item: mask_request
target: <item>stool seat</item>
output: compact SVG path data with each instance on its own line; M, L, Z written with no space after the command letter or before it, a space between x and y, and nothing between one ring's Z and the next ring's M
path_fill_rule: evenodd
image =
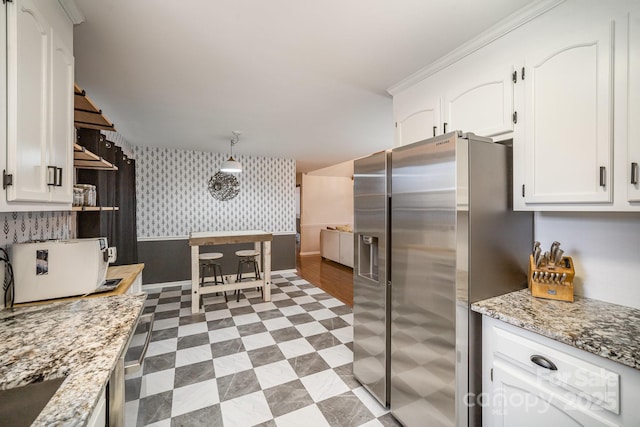
M203 253L199 255L199 261L204 262L211 261L219 259L223 257L223 253L217 253L213 252L215 253Z
M259 255L260 254L258 251L252 250L239 250L235 252L235 255L241 257L254 257Z

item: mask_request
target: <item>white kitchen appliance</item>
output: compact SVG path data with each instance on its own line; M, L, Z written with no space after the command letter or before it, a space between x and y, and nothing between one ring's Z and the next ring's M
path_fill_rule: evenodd
M95 238L64 240L53 240L13 244L11 250L11 256L15 280L15 303L20 303L96 293L105 282L108 264L115 261L115 248L109 248L105 237Z

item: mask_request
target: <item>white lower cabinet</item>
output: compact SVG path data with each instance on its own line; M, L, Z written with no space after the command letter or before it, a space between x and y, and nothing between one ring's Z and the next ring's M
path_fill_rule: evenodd
M322 229L320 232L320 237L321 255L322 257L353 268L353 248L354 246L353 233L334 230Z
M107 417L107 406L105 388L103 388L97 403L87 423L87 427L103 427L106 425Z
M339 241L339 262L344 265L346 265L353 268L354 262L354 240L353 233L344 232L340 232Z
M640 392L640 371L598 356L577 349L491 318L483 317L483 396L479 400L483 406L483 425L489 427L587 426L608 427L632 425L640 418L640 411L636 402Z

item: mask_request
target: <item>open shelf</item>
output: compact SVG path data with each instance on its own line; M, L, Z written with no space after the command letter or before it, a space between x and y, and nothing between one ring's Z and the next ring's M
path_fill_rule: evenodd
M74 143L74 167L84 169L109 170L118 170L117 166L105 160L101 157L95 154L88 150L84 147Z
M107 119L102 113L102 110L99 109L80 87L76 84L74 84L74 123L76 127L81 128L116 131L114 124Z
M88 212L110 211L118 211L120 207L106 207L94 206L96 207L90 206L73 206L71 211Z

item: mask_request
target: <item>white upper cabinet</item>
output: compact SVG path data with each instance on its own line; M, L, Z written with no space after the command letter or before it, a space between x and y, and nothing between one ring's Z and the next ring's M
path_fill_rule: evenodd
M629 13L628 63L628 101L629 109L627 117L628 123L628 159L626 167L627 173L626 182L628 202L640 202L640 6Z
M465 79L455 83L453 87L449 90L444 102L444 121L447 125L447 130L460 130L466 132L472 132L477 135L492 137L512 132L514 123L513 108L513 67L509 65L504 67L492 67L484 72L476 70Z
M613 141L612 75L613 65L613 22L604 22L600 25L583 27L583 32L567 31L548 41L542 46L533 49L525 57L524 99L525 109L524 154L525 188L523 192L525 203L577 203L612 202L612 175L611 160Z
M403 100L396 103L394 97L394 110L396 131L395 140L395 146L401 146L424 140L442 133L441 104L441 98L438 96L425 96L423 89L419 87L408 90L397 96Z
M72 25L57 3L38 3L33 0L16 0L6 3L6 70L7 132L2 149L6 152L5 178L6 198L1 204L4 211L19 210L53 210L70 209L72 194L73 101L74 63L69 37Z

